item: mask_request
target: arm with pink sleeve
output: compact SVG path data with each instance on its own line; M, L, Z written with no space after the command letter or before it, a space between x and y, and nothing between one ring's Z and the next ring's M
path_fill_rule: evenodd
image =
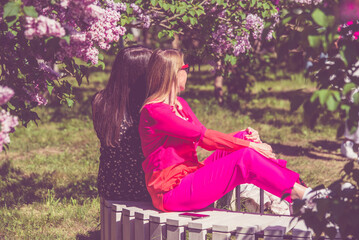
M210 151L219 149L220 150L234 151L239 149L240 148L245 147L249 147L249 145L250 141L249 141L234 137L234 135L238 132L231 134L227 134L216 131L215 130L207 129L203 137L199 143L199 147L200 146L205 149ZM196 124L201 125L202 125L193 112L189 106L186 101L181 98L177 98L183 106Z
M249 141L234 137L232 135L219 132L214 130L208 129L207 129L202 140L198 145L205 149L210 151L215 150L221 150L234 151L244 147L249 147L249 145L250 141Z

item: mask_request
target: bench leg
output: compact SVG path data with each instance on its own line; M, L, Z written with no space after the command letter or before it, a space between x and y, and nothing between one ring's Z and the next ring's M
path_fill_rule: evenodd
M149 220L147 219L137 219L135 216L134 230L135 228L135 240L146 240L150 239L149 236Z
M176 240L184 240L185 238L185 234L184 227L175 226L169 225L167 225L167 239Z
M113 207L111 213L111 240L122 240L122 235L123 237L122 230L122 212L116 211L116 208Z
M105 228L104 220L105 216L104 218L105 205L104 200L101 196L100 199L100 220L101 236L101 240L104 240L105 238L105 231L104 226Z
M123 214L122 215L122 220L123 232L122 230L123 236L123 240L134 240L134 225L135 217L133 216L127 216Z
M160 240L167 239L166 226L167 225L163 223L159 223L150 221L150 239L153 240Z
M227 232L213 232L212 235L212 240L230 240L231 238L231 233Z
M206 238L207 230L193 229L189 229L189 239L192 240L206 240Z

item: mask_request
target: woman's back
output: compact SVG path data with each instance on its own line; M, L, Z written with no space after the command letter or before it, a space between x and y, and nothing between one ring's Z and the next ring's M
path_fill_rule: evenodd
M101 152L98 179L98 189L100 196L108 200L149 200L150 198L145 186L144 175L141 165L144 159L142 152L138 130L139 116L139 110L145 98L145 75L149 59L152 52L150 49L139 46L134 47L128 47L120 50L113 64L110 78L105 89L95 94L92 104L94 128L101 143L100 154Z
M142 163L144 159L141 147L141 143L138 131L139 115L132 116L134 120L132 126L124 123L121 126L121 141L117 147L101 146L100 151L101 154L100 159L100 163L98 177L98 187L99 195L110 200L127 200L137 201L150 200L150 197L146 188L144 174L142 170Z

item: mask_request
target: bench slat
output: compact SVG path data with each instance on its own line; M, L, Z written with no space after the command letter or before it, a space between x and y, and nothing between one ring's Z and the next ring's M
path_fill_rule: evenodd
M158 211L152 210L146 210L136 209L134 214L135 216L135 240L145 240L150 239L150 225L149 218L151 214L158 214Z

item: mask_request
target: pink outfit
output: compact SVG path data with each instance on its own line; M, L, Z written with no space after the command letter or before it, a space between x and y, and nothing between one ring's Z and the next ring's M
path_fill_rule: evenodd
M239 132L234 137L224 134L225 141L220 141L215 137L212 130L207 130L198 120L188 105L183 99L178 97L178 101L183 106L176 108L185 119L178 117L175 113L173 107L163 103L148 104L142 109L139 127L142 147L146 159L142 164L145 174L147 187L155 207L164 211L184 211L204 208L218 199L241 183L252 183L277 196L281 197L283 193L290 193L294 183L298 181L299 175L285 167L285 161L268 159L247 146L249 141L243 141L245 132ZM226 149L231 151L217 150L202 163L198 162L196 151L198 145L206 149ZM288 196L285 200L292 201Z
M186 211L204 208L220 198L240 184L247 183L251 183L279 197L286 193L290 193L294 184L299 178L298 174L266 158L251 148L243 148L233 152L217 150L204 161L204 167L184 177L179 185L172 190L164 194L164 201L163 206L168 211ZM246 132L239 132L235 137L243 138ZM291 202L290 196L285 199Z

